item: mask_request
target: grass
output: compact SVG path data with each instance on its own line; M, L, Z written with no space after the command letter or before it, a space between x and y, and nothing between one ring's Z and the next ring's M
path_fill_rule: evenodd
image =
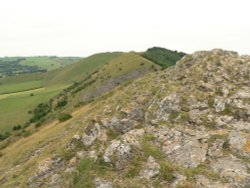
M83 59L78 62L68 66L62 69L59 69L51 71L46 75L45 84L46 85L63 84L67 83L68 84L85 79L87 76L98 70L104 65L120 55L122 54L118 52L113 52L115 53L106 53L96 54L89 57Z
M95 161L92 159L87 157L81 160L79 165L77 167L75 175L74 173L73 182L73 187L76 188L90 187L95 187L95 185L93 179L94 176L105 176L105 174L112 172L113 168L107 163L106 163L101 159Z
M0 85L0 95L3 94L17 93L18 92L27 91L36 89L44 87L43 86L43 85L41 81L28 81L30 82L26 82L13 84Z
M16 93L14 94L8 94L1 98L1 94L0 97L0 132L10 131L12 128L14 126L25 123L30 117L29 111L39 104L39 103L47 101L52 97L59 93L64 87L62 86L57 86L55 87L50 88L46 88L39 90L34 90ZM31 96L32 93L35 96Z
M73 182L73 184L75 188L90 187L95 187L91 174L91 170L93 170L94 163L93 159L88 158L84 158L80 163L77 168L77 172L74 177Z

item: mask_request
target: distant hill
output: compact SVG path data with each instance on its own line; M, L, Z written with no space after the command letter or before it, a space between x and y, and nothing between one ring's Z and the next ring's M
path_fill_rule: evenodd
M77 57L66 57L46 56L37 56L33 57L8 57L0 58L0 76L4 77L5 76L10 76L22 74L27 73L40 72L44 72L64 67L68 65L76 62L79 58Z
M181 52L174 51L163 48L157 47L152 47L154 48L149 48L146 52L142 53L142 56L151 61L159 65L164 68L166 68L175 65L175 63L179 60L184 56L186 55L185 53Z

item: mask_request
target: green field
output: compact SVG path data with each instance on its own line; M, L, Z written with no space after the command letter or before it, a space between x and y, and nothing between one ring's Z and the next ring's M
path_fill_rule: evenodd
M66 86L54 86L56 87L48 88L43 88L35 90L28 91L10 94L0 95L0 132L10 131L12 128L14 126L25 123L30 117L29 111L39 104L39 103L48 101L49 99L59 93Z
M43 85L42 81L30 81L26 82L13 84L9 84L0 86L0 94L6 94L19 92L32 90L40 88L44 87L43 86Z

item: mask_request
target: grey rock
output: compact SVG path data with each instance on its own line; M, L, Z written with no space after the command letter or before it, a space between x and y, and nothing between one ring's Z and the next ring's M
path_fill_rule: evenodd
M215 158L223 156L222 148L224 143L224 140L220 139L216 139L214 143L212 143L212 144L209 148L207 154L211 157Z
M152 156L149 156L148 160L147 158L147 164L146 162L145 167L140 173L140 174L143 178L150 179L157 176L159 174L160 166Z
M92 145L92 144L96 139L98 135L99 133L100 135L101 130L101 126L97 123L96 122L92 129L89 130L91 131L89 131L82 136L82 141L85 146L89 146Z
M196 188L230 188L230 186L228 185L223 184L219 182L210 180L206 177L202 175L197 175L196 178Z
M225 178L228 182L229 180L230 185L233 185L233 187L245 187L249 185L250 181L250 175L248 172L248 167L238 159L232 156L230 156L226 158L221 158L217 160L211 164L212 168L218 173L221 178Z
M232 131L229 136L229 139L230 147L233 151L238 153L239 154L243 156L248 157L250 158L250 135L247 133L246 133L239 131Z
M216 97L218 98L215 98L214 103L215 110L216 112L220 112L224 110L225 110L226 103L224 99L225 98L220 97Z
M165 141L163 147L163 151L166 155L168 157L173 161L179 164L183 165L187 167L196 167L200 164L206 160L206 156L208 147L207 140L207 135L204 133L190 131L184 130L187 131L185 134L192 134L194 135L189 135L179 136L184 134L177 131L172 131L168 133L167 134L166 138L170 138Z
M95 178L95 182L96 188L112 188L113 187L111 182L107 180L100 178Z
M108 128L109 128L116 132L121 133L125 133L135 128L138 124L138 122L134 120L126 118L120 120L116 117L113 117L111 120L107 121L105 121L103 122L105 127Z
M61 175L57 174L55 174L51 176L51 179L49 184L51 188L52 185L53 187L57 186L61 187L59 186L59 182L61 181Z
M115 163L116 167L116 168L121 169L126 162L127 161L130 159L131 159L132 155L131 150L131 146L128 144L121 143L121 141L119 140L113 140L106 150L103 156L105 162L111 162ZM115 156L116 160L114 161L111 160L112 156Z

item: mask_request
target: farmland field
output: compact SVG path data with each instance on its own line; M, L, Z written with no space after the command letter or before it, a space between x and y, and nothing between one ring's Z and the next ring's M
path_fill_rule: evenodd
M64 86L56 86L48 88L44 88L36 89L28 91L21 92L9 94L4 94L0 95L0 132L11 131L12 127L16 125L25 123L30 117L29 111L35 107L40 103L48 101L51 98L57 94L64 88L66 87L66 85Z
M43 86L42 81L28 81L30 82L26 82L13 84L4 85L0 86L0 94L6 94L19 92L32 90L40 88L44 87Z

